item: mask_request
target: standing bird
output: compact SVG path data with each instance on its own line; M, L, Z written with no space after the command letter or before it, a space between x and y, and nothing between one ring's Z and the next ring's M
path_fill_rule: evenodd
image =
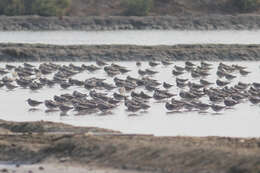
M136 64L136 66L141 66L141 62L137 61Z
M164 82L163 83L163 87L166 89L168 89L172 87L174 85Z
M10 90L12 90L18 87L18 86L12 84L8 82L6 83L5 84L6 88Z
M212 110L216 112L219 112L225 108L225 106L223 106L212 104L214 105L211 105Z
M256 104L260 103L260 98L251 96L249 99L249 100L252 104Z
M155 67L155 66L159 65L159 63L151 61L150 60L149 64L151 67Z
M235 105L239 103L239 102L236 101L231 99L226 99L225 101L224 99L224 104L229 107L235 106Z
M58 107L59 105L59 104L51 100L45 100L44 105L45 103L45 106L49 109L54 109Z
M222 81L218 79L217 78L216 83L217 85L221 87L228 85L230 82L226 81Z
M183 104L173 104L166 102L165 106L167 110L172 111L176 111L180 110L183 106Z
M64 104L61 104L60 103L59 108L63 113L66 113L70 110L74 108Z
M29 98L29 99L26 100L29 105L33 107L36 107L43 103L44 102L33 100Z

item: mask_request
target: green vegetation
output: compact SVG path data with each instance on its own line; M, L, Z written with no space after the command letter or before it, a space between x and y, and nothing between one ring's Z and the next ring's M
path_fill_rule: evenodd
M11 16L16 15L32 15L51 16L61 16L65 15L67 11L70 6L70 1L72 0L0 0L0 15L7 15Z
M231 4L235 7L237 8L242 12L250 12L256 10L259 6L260 2L259 4L259 0L231 0Z
M125 15L130 16L144 16L148 15L148 14L153 6L153 0L125 0L123 4L126 9L124 12Z

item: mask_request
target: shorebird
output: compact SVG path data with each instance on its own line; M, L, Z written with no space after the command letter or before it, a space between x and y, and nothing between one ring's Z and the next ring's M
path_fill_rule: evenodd
M184 72L182 71L178 71L173 69L172 72L172 73L174 76L178 76L184 74Z
M179 88L183 88L187 86L188 84L184 82L182 82L178 80L176 80L176 86Z
M222 110L226 108L227 107L223 106L212 104L214 105L211 105L212 110L216 112L220 112Z
M106 112L114 108L115 106L115 105L103 102L99 102L97 106L98 109L103 112Z
M155 67L155 66L159 65L159 63L151 61L150 60L149 64L151 67Z
M8 82L6 83L4 83L7 89L12 90L18 87L18 86L12 84Z
M153 75L160 72L156 71L155 71L147 69L145 70L146 74L151 75Z
M222 81L218 79L217 78L216 83L217 85L221 87L228 85L230 82L226 81Z
M200 72L199 74L196 70L192 70L191 73L191 77L193 78L197 78L201 77Z
M260 83L254 82L251 84L256 88L260 88Z
M40 83L33 81L35 82L33 82L29 84L29 88L32 90L37 90L43 87L44 86Z
M224 98L220 97L215 94L216 95L209 95L209 100L212 102L221 102L225 99Z
M200 79L200 83L205 86L211 85L215 83L213 83L203 79Z
M189 66L192 67L196 65L192 63L193 62L187 61L185 63L186 66Z
M71 107L65 104L59 104L59 109L63 112L65 113L74 108L72 107Z
M165 99L169 98L170 97L165 94L156 92L156 89L153 95L153 97L154 99L159 101Z
M221 70L218 70L216 73L219 78L221 78L225 76L226 74L227 73Z
M62 82L61 84L60 82L60 87L63 89L67 89L71 86L72 86L70 83L66 82Z
M237 77L228 73L227 74L226 72L225 77L227 80L231 80Z
M61 103L65 103L69 101L64 97L59 96L55 95L53 96L55 97L53 97L56 102Z
M88 95L86 94L84 94L77 91L73 91L72 95L77 98L84 98Z
M239 102L236 101L231 99L225 99L224 102L225 105L229 107L235 106L235 105L239 103Z
M0 88L1 88L6 85L2 82L0 82Z
M165 106L167 110L172 111L176 111L180 110L183 106L182 104L172 104L168 102L166 102Z
M113 92L113 97L118 100L122 100L126 97L124 95L120 94L115 92L114 94Z
M45 100L44 102L45 106L49 109L54 109L58 107L59 105L59 104L51 100Z
M31 68L35 67L35 66L28 63L24 63L24 65L23 63L24 67Z
M142 107L140 106L135 105L131 104L128 104L127 106L127 110L132 112L136 112L142 109Z
M199 109L200 111L204 111L208 110L211 105L199 102L198 102L192 101L194 102L190 102L195 105L195 107Z
M188 81L189 79L176 78L176 83L178 81L183 83Z
M84 81L82 81L75 79L69 78L68 82L70 85L83 86L84 85Z
M146 86L145 84L145 89L149 91L154 91L158 89L157 87L147 84Z
M161 63L166 66L169 65L174 64L168 60L162 60Z
M180 97L186 99L193 99L197 98L197 96L189 92L181 91L179 94Z
M141 62L137 61L136 64L136 66L141 66Z
M148 73L144 70L139 69L138 72L139 75L143 76L147 74Z
M172 87L174 85L164 82L163 83L163 87L166 89L168 89Z
M33 107L39 106L39 105L43 103L44 102L33 100L29 98L29 99L26 100L29 105Z
M149 99L153 97L151 95L150 97L147 93L146 95L142 90L139 95L140 98L145 99Z
M174 67L177 71L182 72L186 69L185 68L180 66L175 65Z
M212 66L212 64L207 63L203 61L201 61L201 66L208 67Z
M98 66L102 66L109 65L107 63L101 60L97 59L96 62L96 63Z
M5 65L7 66L5 66L7 70L11 70L16 68L16 66L8 64Z
M249 74L250 72L251 74L251 72L241 69L240 68L239 73L243 76L245 76Z
M260 103L260 98L252 96L249 98L249 100L252 104L256 104Z

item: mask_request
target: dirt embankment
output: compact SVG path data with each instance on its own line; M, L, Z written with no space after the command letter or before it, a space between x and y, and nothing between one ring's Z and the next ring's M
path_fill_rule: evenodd
M115 16L107 17L98 16L94 17L65 17L61 20L56 17L23 16L16 17L12 17L0 16L0 31L19 31L23 30L27 31L56 30L81 30L85 31L98 30L149 30L153 29L168 30L174 29L179 30L245 30L260 29L260 15L208 15L201 15L199 16L158 16L136 17Z
M260 169L260 139L255 138L247 139L231 138L209 137L202 138L184 137L164 137L142 136L121 136L97 135L101 132L109 132L108 130L93 128L82 128L59 124L46 122L24 123L20 123L0 121L0 161L7 161L17 163L42 163L52 157L59 162L76 163L84 165L89 165L101 167L108 167L112 168L154 172L177 172L175 173L197 172L220 173L220 172L235 173L239 172L248 173L259 173ZM77 134L61 134L65 132L73 132ZM91 134L86 132L92 132Z
M97 59L103 59L107 61L140 61L169 59L172 60L195 60L202 61L200 60L217 61L233 61L248 60L255 61L260 60L260 45L187 45L165 46L143 46L121 45L111 45L89 46L58 46L52 45L30 44L0 44L0 61L6 61L11 62L18 61L93 61Z

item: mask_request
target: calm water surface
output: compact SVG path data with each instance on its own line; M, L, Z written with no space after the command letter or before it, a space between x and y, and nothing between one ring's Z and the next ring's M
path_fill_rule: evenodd
M260 109L259 105L251 105L248 101L240 104L231 109L223 111L221 115L216 115L210 108L207 113L203 114L196 112L191 112L168 114L164 106L165 103L158 103L152 99L149 104L153 107L146 113L138 113L138 116L134 117L129 116L130 113L125 110L125 106L122 104L112 111L112 115L103 116L99 113L88 115L78 116L76 112L70 111L67 116L60 116L60 112L45 113L46 109L44 105L40 106L38 111L34 112L29 111L30 108L24 100L30 98L42 101L46 99L53 99L53 95L58 95L66 93L71 93L75 90L86 93L90 92L84 88L72 87L66 90L62 89L57 85L52 88L45 87L37 92L26 89L18 88L13 91L8 91L4 88L0 89L0 119L15 121L33 121L42 120L66 123L79 126L93 126L112 129L121 131L125 133L139 133L152 134L160 136L174 136L178 135L197 136L222 136L245 137L260 137ZM247 66L248 70L253 72L246 77L243 77L236 73L237 78L233 80L232 85L236 84L238 81L245 82L251 82L256 81L260 82L259 73L260 75L260 62L232 62L232 64L237 64ZM174 64L167 67L160 65L152 69L161 72L152 77L162 82L166 81L175 85L175 78L171 73L174 65L179 65L184 66L184 62L175 62ZM78 79L83 80L93 77L99 77L106 78L108 83L112 83L113 78L106 75L105 71L101 70L93 73L84 72L73 77ZM136 66L134 62L116 62L116 63L127 67L133 71L125 75L120 75L117 77L125 79L128 74L134 77L139 77ZM216 81L216 67L218 63L214 63L215 68L211 71L211 75L205 79L212 81ZM189 78L194 82L199 82L199 79L191 79L190 74L186 73L180 78ZM149 67L147 62L142 62L141 70ZM180 90L175 87L169 91L177 94ZM203 102L208 103L208 97L202 99ZM14 66L23 65L20 63L13 63ZM6 63L1 63L0 67L4 67ZM145 91L144 88L139 88L138 91ZM84 64L88 65L96 63L89 62ZM74 63L81 66L82 63ZM152 95L152 92L145 92ZM45 77L51 78L50 75ZM37 62L33 64L39 65ZM67 65L70 63L62 63ZM199 62L194 62L198 64ZM113 90L117 91L118 89Z
M9 32L0 32L0 43L40 43L45 44L68 45L83 45L81 44L89 45L112 44L121 44L144 45L165 45L188 44L210 44L208 43L216 44L260 44L260 31L173 31L167 31L154 30L150 31L97 31L99 32L91 31L53 31L33 32L25 31L17 32L13 31Z

